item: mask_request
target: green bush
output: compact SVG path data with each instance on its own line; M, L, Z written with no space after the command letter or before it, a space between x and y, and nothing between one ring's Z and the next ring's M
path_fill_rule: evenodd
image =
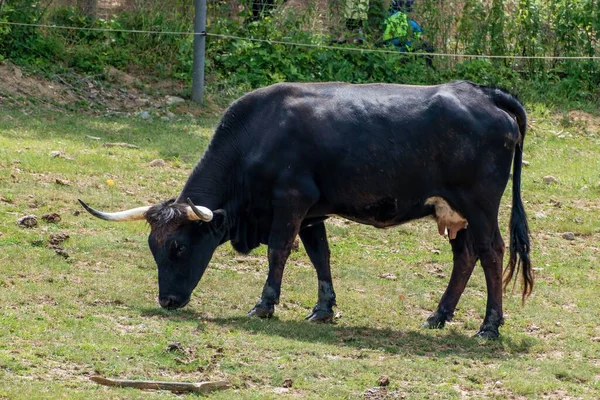
M512 69L505 66L501 63L494 62L487 59L470 60L457 64L455 72L456 78L477 82L481 84L501 87L513 90L517 90L520 79L519 75Z
M427 66L424 59L409 54L374 52L368 50L383 50L379 32L386 11L381 0L373 0L365 30L367 41L360 47L366 51L346 51L343 44L337 49L327 48L336 33L307 29L311 16L276 13L251 22L243 17L212 17L209 22L209 33L260 39L264 41L251 41L211 36L207 37L206 79L218 90L236 92L283 81L307 81L392 82L412 84L433 84L455 79L467 79L478 83L505 87L517 91L542 91L546 99L578 99L597 100L600 96L600 65L597 61L469 59L457 63L454 58L438 58L434 60L435 69ZM503 0L465 0L462 9L451 12L437 0L422 0L418 12L427 38L438 46L437 50L459 53L536 55L597 54L600 31L600 11L591 0L561 0L554 2L538 0L517 0L512 14L508 14ZM0 57L51 72L64 68L72 68L82 73L99 74L109 66L161 78L174 78L190 81L192 74L193 37L189 35L171 35L52 29L0 25ZM41 0L8 0L0 7L0 21L7 21L130 30L189 31L193 28L190 5L180 0L170 8L154 6L121 13L107 20L89 18L80 14L75 7L43 8ZM286 45L277 42L295 42L311 46ZM228 8L221 2L214 2L211 7Z
M61 42L55 37L50 35L46 36L37 28L26 26L4 25L0 27L0 55L24 64L39 65L50 65L57 58L61 58L64 50ZM0 9L0 21L34 24L32 23L39 23L43 15L44 11L40 6L40 2L36 0L23 0L17 1L14 0L5 2Z

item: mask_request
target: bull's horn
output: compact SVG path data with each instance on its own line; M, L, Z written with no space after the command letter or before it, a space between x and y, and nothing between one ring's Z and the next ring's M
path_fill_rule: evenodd
M202 206L198 206L194 205L190 198L187 198L186 201L189 206L187 209L187 215L190 220L199 220L209 222L213 219L213 214L211 210L207 208Z
M141 220L145 219L145 214L150 208L150 206L142 207L135 208L123 211L111 213L107 213L96 210L92 208L80 199L78 199L81 205L91 214L96 217L104 220L113 221L130 221Z

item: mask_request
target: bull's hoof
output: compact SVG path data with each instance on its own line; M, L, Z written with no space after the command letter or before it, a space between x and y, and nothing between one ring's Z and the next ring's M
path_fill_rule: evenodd
M333 322L334 314L334 313L332 309L320 309L317 307L319 306L315 307L310 315L306 317L306 320L313 322L326 323Z
M490 328L485 327L487 328L482 327L474 336L474 337L481 338L489 340L495 340L499 338L499 332L497 328L496 329Z
M431 314L425 322L421 325L423 328L432 329L440 329L444 328L447 318L444 314L440 313L436 310L435 312Z
M259 303L251 310L247 313L248 316L253 317L266 318L270 318L273 316L274 312L274 306L264 306Z

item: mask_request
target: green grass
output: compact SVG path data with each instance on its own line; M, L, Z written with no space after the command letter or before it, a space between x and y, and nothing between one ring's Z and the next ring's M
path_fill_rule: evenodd
M571 121L567 115L555 115L542 105L530 104L532 125L525 143L525 158L531 164L523 169L523 195L530 218L537 280L533 295L522 308L518 287L504 297L506 322L500 340L492 342L471 338L485 314L485 281L478 267L461 301L454 321L441 331L421 330L420 323L433 311L449 280L452 251L431 220L417 221L392 230L378 230L337 219L328 221L334 279L341 316L334 325L316 325L303 321L316 301L317 277L302 247L289 260L276 317L267 321L246 318L245 314L257 301L267 272L264 247L247 256L236 255L229 245L220 247L186 309L170 312L158 308L156 270L145 240L149 228L143 223L116 224L100 221L81 211L76 199L81 197L97 208L112 210L149 204L177 195L194 164L208 144L216 119L196 119L172 123L10 108L0 112L0 398L79 398L84 399L177 397L169 392L147 392L98 386L87 379L94 374L120 378L189 381L228 378L234 389L212 394L210 398L368 398L380 375L390 376L389 396L412 398L600 398L600 153L599 118L591 116L587 122ZM16 220L25 214L41 214L59 212L63 221L53 225L42 221L33 229L18 228ZM71 257L65 260L46 245L51 232L69 233L64 246ZM501 225L505 239L511 193L508 188L501 210ZM138 145L139 149L105 148L104 142L125 142ZM165 168L151 168L148 163L157 157L167 160ZM397 282L378 278L384 272L395 273ZM172 342L180 342L184 351L166 351ZM559 184L543 184L545 175L554 175ZM567 241L560 236L566 231L575 232L575 240ZM280 389L286 378L294 380L291 390ZM61 151L65 157L50 157L50 151ZM56 184L56 178L70 181L70 186Z

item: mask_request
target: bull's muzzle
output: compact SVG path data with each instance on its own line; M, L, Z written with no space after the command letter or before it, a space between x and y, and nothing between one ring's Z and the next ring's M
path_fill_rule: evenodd
M171 310L181 308L185 306L189 303L190 299L188 298L183 298L176 296L170 295L168 296L160 296L158 299L159 305L163 308Z

